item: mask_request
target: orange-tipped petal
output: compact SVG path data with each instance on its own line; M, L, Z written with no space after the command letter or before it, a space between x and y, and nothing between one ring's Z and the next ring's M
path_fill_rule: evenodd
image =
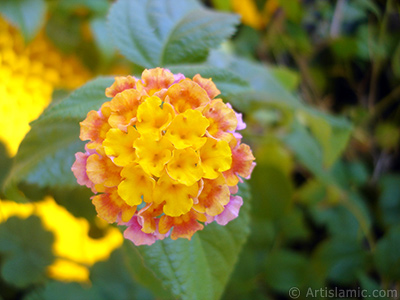
M232 151L232 167L228 170L223 173L226 179L229 186L235 186L239 181L238 175L245 179L249 178L254 167L255 166L254 161L255 159L249 146L243 143L234 148Z
M204 215L200 214L193 210L192 210L187 213L179 217L172 217L165 215L162 216L159 223L159 233L166 233L173 227L171 235L171 239L175 240L179 238L185 238L189 240L191 239L194 233L204 228L205 227L196 220L199 220L205 222L206 220Z
M157 227L157 223L156 221L158 216L162 215L162 205L157 205L154 203L150 203L152 204L148 204L138 212L138 220L140 225L141 223L142 227L142 231L146 233L152 233L156 231Z
M80 123L81 130L80 131L80 139L84 141L89 140L93 142L94 144L98 145L102 143L105 138L107 133L110 128L110 126L107 121L107 117L101 113L91 110L87 115L86 119Z
M115 77L115 82L108 88L106 88L106 93L105 91L106 96L112 98L116 96L119 93L125 90L135 88L136 86L137 79L134 77L129 75L125 77L121 76L122 77Z
M195 82L205 90L206 90L207 93L210 99L213 99L221 93L220 90L218 90L216 86L211 79L207 79L200 76L202 75L198 74L193 77L193 81Z
M232 133L230 132L236 129L238 122L237 117L233 109L223 103L221 99L216 99L206 106L203 111L203 115L209 120L210 124L206 131L214 138L224 140L228 142L232 139Z
M89 178L94 184L99 185L103 185L107 187L113 187L118 185L121 180L120 173L122 168L115 165L109 157L105 156L100 156L97 154L93 154L88 157L87 162L87 174Z
M147 69L143 71L142 76L141 82L144 89L150 97L156 92L167 88L173 84L175 80L174 75L169 71L165 69L161 68L156 68L148 70Z
M167 91L166 96L168 96L169 102L173 105L175 109L178 113L182 113L189 109L196 109L206 105L211 101L206 91L199 85L195 82L187 78L178 83L171 86Z
M137 91L133 89L129 89L117 94L110 102L111 115L108 120L109 124L114 128L118 128L122 130L126 131L127 126L135 124L137 111L139 106L142 101L143 95Z
M136 211L136 206L130 206L118 195L117 188L111 188L113 189L108 189L106 193L100 194L92 197L92 202L94 205L98 214L98 216L111 223L118 221L119 216L123 222L128 222L132 217Z
M204 213L211 216L215 216L219 214L224 210L224 206L229 203L230 197L230 193L229 188L226 184L225 178L221 175L216 179L212 180L204 179L204 187L201 194L198 198L199 202L193 207L198 211Z

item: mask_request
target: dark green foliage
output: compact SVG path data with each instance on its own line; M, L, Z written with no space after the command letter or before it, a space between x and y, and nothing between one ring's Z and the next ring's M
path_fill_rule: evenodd
M25 288L35 284L44 282L46 278L46 267L50 265L53 261L52 246L54 238L52 233L43 229L40 219L34 215L26 219L21 219L17 217L11 217L5 222L0 224L0 253L2 258L1 267L2 278L8 283L19 288Z

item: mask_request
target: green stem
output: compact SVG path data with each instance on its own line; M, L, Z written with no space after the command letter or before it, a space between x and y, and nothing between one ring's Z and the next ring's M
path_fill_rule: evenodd
M374 57L373 53L370 53L370 57L372 65L372 71L370 83L370 88L368 98L368 108L372 113L374 105L377 91L379 74L380 74L382 68L383 58L379 56ZM389 13L393 5L393 0L388 0L383 18L380 27L378 39L378 49L384 43L384 39L388 22ZM372 49L372 47L369 48Z
M373 111L372 118L377 117L383 113L385 109L386 109L395 101L397 101L400 96L400 86L397 86L397 87L390 92L390 93L377 103Z
M358 208L357 206L356 206L348 200L348 196L346 194L342 199L341 203L352 213L357 220L359 224L362 231L363 231L368 243L372 253L376 250L375 249L376 244L373 236L369 228L368 223L365 218L364 216Z

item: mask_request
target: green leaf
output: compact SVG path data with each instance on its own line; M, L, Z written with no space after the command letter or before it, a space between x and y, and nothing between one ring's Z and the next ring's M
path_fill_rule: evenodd
M103 16L107 14L110 4L111 3L107 0L58 0L57 6L56 8L64 13L66 13L70 14L79 10L79 9L83 9L85 8L89 10L97 15Z
M366 295L370 295L367 297L371 297L371 296L375 299L379 299L386 300L390 298L388 297L379 296L379 292L383 289L382 288L374 279L370 278L365 274L361 273L358 277L360 284L361 288L365 291ZM397 293L397 290L387 290L388 293L395 292ZM378 291L378 295L376 294Z
M400 42L397 46L395 51L394 52L393 56L391 60L391 63L392 71L396 78L399 79L400 77Z
M228 96L236 93L248 91L251 89L249 83L234 73L228 70L205 65L191 65L189 66L177 66L169 67L169 70L174 73L183 73L187 77L193 78L196 74L200 74L204 78L211 78L221 92L223 96Z
M231 9L231 2L228 0L213 0L211 1L213 5L216 9L221 10L230 11Z
M213 52L213 53L208 62L210 64L218 64L217 61L222 61L220 68L221 67L225 67L234 72L248 82L255 91L251 93L241 93L236 97L240 102L239 98L245 97L241 102L258 102L280 106L290 107L294 109L302 107L302 104L297 97L293 95L290 91L283 86L277 78L273 69L266 65L262 65L224 53Z
M303 286L305 278L304 274L308 267L307 259L300 254L296 253L292 251L284 250L279 250L268 255L266 261L265 265L266 275L266 281L269 286L278 291L286 294L291 288L295 287L299 288Z
M166 289L162 286L162 282L156 276L149 268L145 266L143 259L140 253L138 248L132 243L128 240L125 240L123 247L124 252L126 261L129 268L132 273L134 278L138 283L152 291L153 294L159 299L169 299L173 298L170 293L170 291Z
M296 95L292 94L288 86L281 83L277 78L276 69L267 66L254 63L220 51L213 51L208 60L208 64L213 64L219 67L224 67L230 70L248 82L254 90L252 91L239 91L230 97L230 100L234 106L245 112L252 112L264 107L273 107L297 116L299 123L293 126L294 129L308 127L311 131L313 135L308 138L310 140L315 138L321 148L320 154L322 159L321 164L324 168L329 168L338 158L344 150L349 140L352 131L352 127L349 121L342 117L333 116L319 111L303 103ZM311 167L315 164L311 162Z
M100 55L101 54L104 61L109 62L113 57L115 53L115 48L114 44L110 42L111 40L111 36L109 33L107 25L107 19L104 17L98 17L90 20L90 27L94 37L95 42L100 51Z
M45 123L52 121L57 121L61 119L72 121L78 120L78 122L82 121L90 110L98 110L104 102L111 100L105 96L105 89L110 86L111 86L114 81L114 77L99 77L94 79L75 91L73 93L56 105L52 106L42 114L40 118L31 125L35 125L35 123L43 125Z
M12 23L20 29L24 38L27 42L31 41L36 35L41 28L44 23L46 12L46 4L44 0L2 0L0 3L0 13Z
M238 16L209 10L202 7L194 0L119 0L111 8L109 18L111 33L115 40L116 46L126 58L139 65L148 68L170 64L191 63L203 61L207 57L209 48L213 48L232 35L239 20Z
M376 247L374 255L374 259L375 265L379 273L385 278L396 280L400 280L400 253L398 250L400 247L400 226L396 226L391 229L378 243Z
M123 249L118 249L112 253L107 261L102 261L98 262L91 268L90 277L94 289L98 290L100 295L102 295L102 299L116 299L120 300L141 299L153 299L151 293L138 285L133 279L130 272L127 270L126 258L123 254Z
M317 255L320 260L328 264L329 268L328 278L338 283L344 284L353 282L357 278L358 272L363 270L365 268L367 260L367 256L366 252L355 238L337 238L339 237L325 241L320 244L317 250Z
M98 78L88 83L84 86L73 93L67 98L45 111L40 118L31 124L31 130L24 139L16 156L10 172L4 183L5 192L12 194L16 185L23 180L43 186L67 186L72 187L77 185L74 177L71 171L71 167L74 161L74 154L79 151L82 151L84 143L79 140L79 122L85 118L87 113L91 110L98 110L103 102L108 100L105 95L105 88L111 85L113 81L111 78Z
M298 160L312 172L321 180L327 183L331 182L330 176L323 168L323 161L321 147L308 131L300 123L294 122L292 131L284 139L284 141L288 146L295 154Z
M285 67L269 67L270 71L272 72L274 76L286 89L290 91L294 91L299 87L300 81L300 77L299 73Z
M303 119L321 146L323 157L323 165L327 168L331 167L345 149L350 138L352 130L351 123L342 117L337 117L327 114L321 112L309 107L306 107L302 115Z
M221 226L215 223L209 224L201 231L195 234L190 241L183 239L174 240L168 239L156 242L153 246L139 246L139 251L143 257L145 265L149 267L163 283L172 293L177 299L219 299L223 292L226 284L237 260L241 249L249 233L249 194L245 184L241 184L239 192L243 198L244 204L240 211L240 216L225 226Z
M339 60L348 60L353 59L356 55L358 50L357 49L357 40L352 37L339 37L331 41L331 45L330 46L333 53Z
M82 41L82 34L81 27L83 23L81 18L75 15L71 15L61 11L55 10L50 16L46 23L45 29L46 35L56 47L66 53L76 53L79 46Z
M400 174L388 174L379 179L379 187L381 191L379 199L379 206L383 217L383 221L385 225L398 225L400 222L400 189L399 185L400 179Z
M308 238L310 234L305 221L304 215L299 208L293 208L284 215L282 219L278 220L279 233L283 236L285 240L289 241L296 240L303 240Z
M261 218L269 220L278 220L284 216L288 212L293 192L293 188L292 183L287 175L280 169L274 166L259 164L255 169L252 175L251 185L254 192L254 214Z
M330 234L336 237L346 238L350 237L355 239L355 238L359 237L360 229L359 223L353 214L347 209L342 206L337 205L333 206L320 205L311 208L310 210L312 217L318 225L325 225L327 229Z
M34 283L39 283L44 281L46 277L46 267L53 263L52 245L54 238L52 233L43 229L40 219L34 215L26 219L21 219L16 217L12 217L0 225L0 251L4 256L1 268L2 277L9 283L20 288L24 288Z
M55 300L53 299L62 300L72 300L70 299L79 300L108 300L109 298L104 298L100 291L94 288L89 288L82 285L76 282L69 282L71 283L63 282L51 281L42 289L34 290L30 296L29 300Z

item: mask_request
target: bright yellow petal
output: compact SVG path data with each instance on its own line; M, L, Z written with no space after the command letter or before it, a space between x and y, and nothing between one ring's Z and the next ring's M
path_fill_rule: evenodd
M118 193L120 196L128 205L133 206L140 205L143 199L146 203L150 203L152 200L152 195L155 184L155 180L144 171L138 164L132 164L123 168L121 176L125 178L118 186Z
M209 121L198 111L189 109L183 113L175 117L168 129L165 135L165 137L171 141L177 149L182 149L190 147L197 149L202 146L206 142L206 138L202 136L204 136L206 129L209 125Z
M210 179L214 179L218 177L221 174L219 173L227 170L231 167L232 163L232 153L229 144L224 140L219 141L212 138L207 138L207 141L204 145L200 150L201 166L204 172L204 178Z
M146 99L144 103L139 106L137 114L137 119L136 128L140 134L144 134L156 140L160 139L162 135L162 131L165 130L170 123L173 118L175 114L174 110L171 105L167 103L163 103L161 99L155 96Z
M154 193L154 200L157 204L161 203L165 201L165 204L163 208L164 213L169 216L176 217L189 212L193 204L193 198L197 196L198 190L198 184L196 183L191 186L187 186L179 183L171 178L165 173L160 177L157 183Z
M204 173L200 165L200 160L198 154L190 148L180 150L178 149L174 150L172 159L167 165L167 171L169 175L180 183L190 186L196 182L200 180Z
M110 129L107 134L106 138L103 142L104 149L106 154L113 157L113 161L116 165L121 166L125 166L136 160L135 150L133 146L134 141L140 136L136 129L132 126L129 126L127 133L119 129L115 128Z
M163 172L165 168L165 164L171 159L172 155L173 146L166 138L162 138L158 141L152 140L149 136L143 135L142 137L136 140L134 144L138 158L138 162L143 169L149 174L158 177L160 177Z

